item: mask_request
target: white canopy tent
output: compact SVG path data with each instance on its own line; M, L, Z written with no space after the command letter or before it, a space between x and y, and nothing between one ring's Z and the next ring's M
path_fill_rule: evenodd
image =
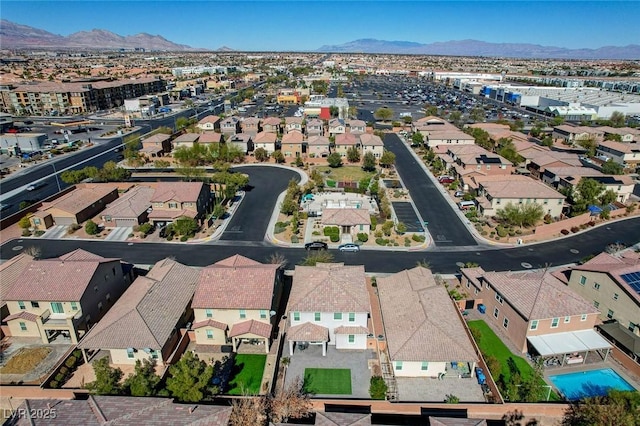
M604 361L608 357L609 351L612 347L610 343L593 330L581 330L583 331L568 332L531 336L527 338L529 342L542 357L558 355L563 355L562 365L566 364L583 363L586 359L586 354L592 351L606 350ZM579 353L585 353L585 357L582 357Z

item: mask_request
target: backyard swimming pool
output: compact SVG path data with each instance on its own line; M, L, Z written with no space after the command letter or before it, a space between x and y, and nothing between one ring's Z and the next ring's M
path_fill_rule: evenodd
M636 389L620 376L612 369L608 368L560 375L549 376L549 378L558 390L569 400L577 400L585 397L602 396L606 395L610 389L634 391Z

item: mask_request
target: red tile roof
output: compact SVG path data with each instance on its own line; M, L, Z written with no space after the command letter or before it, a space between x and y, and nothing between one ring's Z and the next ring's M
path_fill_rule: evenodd
M3 321L8 321L16 319L22 319L33 322L36 322L38 315L25 311L21 311L21 312L7 316Z
M233 325L229 334L229 337L236 337L248 334L252 334L263 337L268 338L271 336L272 327L270 323L263 322L254 320L249 320L242 322L233 324Z
M33 257L25 253L22 253L0 265L0 305L6 305L6 295L17 279L34 259Z
M290 341L328 341L329 337L329 333L328 328L308 322L302 324L290 327L287 331L287 340Z
M192 325L193 330L205 327L211 327L223 330L226 330L228 327L228 325L211 319L208 319L203 321L197 322Z
M368 209L357 208L325 208L322 212L321 223L324 225L349 226L366 225L370 225L371 221Z
M335 328L334 332L337 334L344 334L363 335L361 334L367 335L369 334L369 330L365 327L359 326L342 326Z
M204 185L202 182L162 182L157 185L155 193L150 202L166 202L172 200L180 202L196 202Z

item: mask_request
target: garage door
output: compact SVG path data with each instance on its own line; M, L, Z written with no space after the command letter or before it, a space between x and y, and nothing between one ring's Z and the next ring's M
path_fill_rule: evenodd
M116 219L115 222L117 227L132 227L138 225L137 219Z
M74 218L70 217L55 217L53 218L54 220L56 225L70 225L74 223Z

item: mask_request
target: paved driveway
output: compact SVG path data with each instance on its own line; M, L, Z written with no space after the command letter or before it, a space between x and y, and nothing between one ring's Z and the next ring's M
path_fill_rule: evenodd
M63 238L66 234L68 227L68 225L57 225L48 229L41 237L41 238L45 239L58 239Z
M407 232L423 232L424 230L411 202L391 202L392 206L398 221L404 223L406 226Z
M133 232L133 227L116 227L109 233L105 239L105 241L123 241L127 240L128 236Z
M396 168L405 186L409 191L412 199L423 220L429 222L428 229L436 246L441 247L468 246L474 246L478 244L468 229L460 220L449 201L444 197L437 183L434 183L397 135L390 133L385 135L384 142L385 148L392 152L396 155Z

